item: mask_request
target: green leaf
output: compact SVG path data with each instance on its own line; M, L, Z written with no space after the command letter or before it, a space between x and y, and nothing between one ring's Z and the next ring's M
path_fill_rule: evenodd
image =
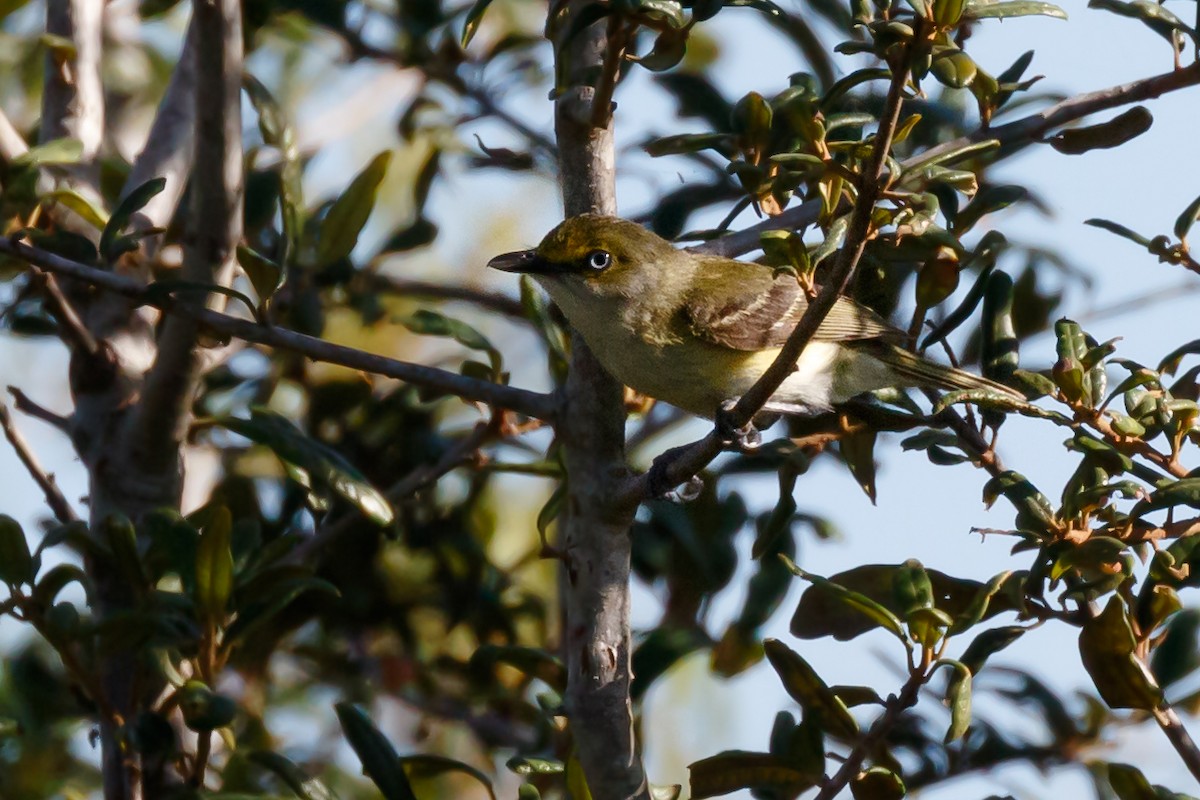
M34 167L58 165L68 165L78 163L83 153L83 145L78 139L68 138L59 138L32 147L24 153L13 158L11 162L13 167Z
M972 691L972 673L966 666L957 661L946 659L938 663L954 668L955 674L947 686L946 701L951 711L951 722L943 740L946 745L963 737L969 727L971 719Z
M311 592L318 592L336 599L342 595L332 583L309 574L302 574L270 583L270 592L264 596L255 596L253 590L257 588L254 583L237 593L237 617L225 632L223 640L227 643L235 643L252 638L253 634L287 608L301 595ZM306 572L307 568L301 568L301 572Z
M850 590L880 606L894 618L896 630L901 628L893 590L893 576L903 565L869 564L828 577L825 584L815 583L803 593L791 622L791 633L805 639L832 637L839 641L847 641L880 625L841 600L838 591L829 587L829 583L836 584L843 591ZM925 572L932 584L933 596L937 607L955 619L972 613L970 609L977 604L980 592L988 589L982 582L955 578L937 570L926 568ZM980 619L985 620L1005 611L1017 611L1022 606L1014 600L1021 592L1007 589L1008 581L999 581L1000 587L990 595L990 600ZM1007 580L1019 580L1021 573L1015 573ZM1019 589L1019 583L1012 586Z
M1142 660L1135 653L1136 643L1124 600L1118 595L1112 595L1102 613L1085 624L1079 636L1079 647L1083 663L1101 696L1110 707L1115 709L1128 708L1150 711L1158 707L1163 700L1162 691Z
M470 663L472 669L489 670L496 664L504 664L514 668L533 678L538 678L557 691L561 692L566 690L567 682L566 670L561 660L542 649L518 646L485 644L479 647L471 657Z
M652 50L645 55L634 59L641 67L654 72L660 72L668 70L678 65L686 55L688 33L687 29L678 30L669 28L660 32L656 38Z
M108 216L104 210L96 207L92 201L77 191L69 188L59 188L46 195L46 199L60 204L69 209L98 230L104 230Z
M968 669L972 675L978 675L992 655L1003 650L1023 635L1028 629L1015 625L1010 625L986 630L977 635L963 652L959 660Z
M834 604L842 606L866 617L872 623L867 629L877 626L889 631L903 642L908 642L901 621L894 613L881 603L862 593L846 588L833 580L809 573L801 569L784 556L780 556L794 574L811 582L813 586L805 591L792 621L791 630L794 635L803 638L814 638L807 627L804 613L806 596L821 594L832 600ZM839 640L851 638L863 630L846 635L847 629L839 629L832 634ZM855 620L860 626L863 620Z
M1084 224L1096 227L1103 229L1134 242L1147 248L1151 248L1151 240L1118 223L1103 219L1097 218L1085 220Z
M134 189L120 201L104 226L100 238L98 250L105 262L110 263L120 256L124 246L119 246L119 236L129 224L133 216L144 207L154 197L165 189L166 178L152 178Z
M259 309L264 308L269 301L282 285L285 273L282 267L249 246L239 245L236 250L238 262L245 271L259 299Z
M850 214L848 213L837 218L831 223L825 238L810 256L810 263L814 269L824 260L835 253L843 244L849 228Z
M224 619L233 584L233 559L231 546L232 518L228 507L220 506L216 510L199 539L195 570L196 582L194 597L197 608L203 618L218 622Z
M244 73L243 84L248 96L258 115L259 128L265 143L279 150L282 160L279 197L282 223L283 245L278 260L282 265L290 265L300 246L300 241L304 226L304 206L302 186L303 167L295 133L285 113L264 85L248 73Z
M477 31L485 12L491 4L492 0L477 0L469 10L464 20L463 29L461 37L461 47L465 49L473 38Z
M1013 0L1009 2L997 2L993 0L969 0L963 12L961 19L965 21L989 18L996 18L1000 19L1034 15L1040 15L1064 20L1068 19L1067 11L1056 5L1038 0Z
M230 725L236 716L237 707L233 700L214 692L205 684L198 680L190 680L179 690L178 704L186 726L193 731L207 732Z
M410 780L420 780L441 775L451 771L465 774L473 778L482 784L486 790L491 800L496 800L496 795L490 778L482 771L460 761L439 755L416 754L399 757L406 773Z
M316 267L324 267L349 256L357 244L359 236L375 205L378 190L383 180L392 156L391 151L384 151L376 156L353 180L344 192L338 197L320 224L320 232L317 240Z
M1048 139L1051 146L1060 153L1071 155L1079 155L1095 149L1107 149L1117 147L1137 137L1149 130L1153 122L1152 114L1142 105L1131 108L1109 121L1096 125L1065 130ZM1161 8L1155 3L1149 3L1156 8Z
M851 794L855 800L900 800L906 796L906 787L900 776L885 767L874 766L858 774L850 783Z
M1173 230L1178 239L1185 241L1188 234L1195 221L1200 217L1200 196L1198 196L1180 214L1175 223Z
M11 586L24 583L31 583L35 576L34 563L30 549L24 533L19 523L10 516L0 513L0 580Z
M797 766L792 759L765 753L738 751L725 751L714 756L689 764L690 786L690 796L696 800L727 794L742 789L772 789L792 798L815 784L821 776L808 774Z
M309 437L282 415L265 408L253 408L250 420L228 417L216 421L222 426L272 450L281 460L303 471L319 486L327 487L355 506L379 526L386 526L392 523L394 515L388 500L368 482L365 477L335 450Z
M362 763L364 772L369 776L386 800L416 800L401 759L389 741L374 725L366 714L358 707L346 702L334 704L337 716L348 741Z
M73 582L79 582L84 589L86 593L90 595L89 581L86 573L79 567L73 564L63 563L55 566L43 574L34 587L32 593L33 598L44 607L49 608L53 605L59 593L68 585ZM4 545L0 544L0 565L4 564L6 559L2 553ZM0 531L4 527L3 518L0 518ZM0 581L5 579L0 575Z
M283 756L271 751L260 750L249 753L246 758L273 773L301 800L337 800L338 796L319 779L308 775L302 768Z
M941 152L936 152L907 161L903 165L906 172L914 170L922 170L932 166L953 164L971 158L977 157L996 149L1001 145L998 139L990 139L985 141L974 142Z
M828 686L808 663L797 653L778 640L765 639L763 645L766 657L778 675L787 693L802 706L806 714L819 714L821 726L830 733L841 738L851 740L859 734L859 726L843 702L831 692Z
M1089 0L1088 7L1102 9L1126 17L1140 20L1156 33L1175 46L1174 34L1178 31L1194 37L1194 31L1168 9L1153 0L1134 0L1128 3L1121 0Z
M431 310L419 309L410 316L399 321L413 333L451 338L466 347L474 350L486 352L493 372L492 380L498 380L502 369L502 356L489 340L472 327L460 321Z
M506 762L506 767L511 771L519 775L537 775L562 774L565 770L565 765L559 760L518 756L514 756Z

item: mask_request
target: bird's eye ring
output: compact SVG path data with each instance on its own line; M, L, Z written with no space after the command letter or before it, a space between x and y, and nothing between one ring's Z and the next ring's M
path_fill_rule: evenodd
M603 270L609 267L612 262L612 257L609 252L602 250L596 250L587 255L585 263L591 269L597 271Z

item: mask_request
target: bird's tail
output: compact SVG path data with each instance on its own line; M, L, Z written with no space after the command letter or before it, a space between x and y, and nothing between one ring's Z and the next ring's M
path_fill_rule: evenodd
M1027 398L1018 391L989 379L962 370L937 363L895 345L883 342L872 342L873 354L908 385L949 390L984 390L1022 401Z

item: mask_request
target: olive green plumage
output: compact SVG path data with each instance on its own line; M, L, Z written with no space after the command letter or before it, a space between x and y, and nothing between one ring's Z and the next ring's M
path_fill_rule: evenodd
M775 276L761 265L681 250L634 222L600 215L584 215L561 222L535 249L496 257L489 265L505 271L530 273L545 288L605 367L618 379L636 390L701 416L712 417L723 402L743 395L770 364L808 306L808 298L791 276ZM819 413L864 392L888 387L917 386L947 389L982 389L1016 397L1014 390L975 375L925 359L900 347L906 335L869 309L844 296L838 300L799 359L795 370L773 395L765 410L801 414Z

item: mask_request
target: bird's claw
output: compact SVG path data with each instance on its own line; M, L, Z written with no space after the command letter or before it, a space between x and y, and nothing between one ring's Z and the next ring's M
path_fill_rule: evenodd
M762 437L761 433L752 421L740 426L736 425L731 417L733 411L736 406L736 400L727 400L721 404L715 417L716 430L724 447L730 447L745 452L753 452L762 446Z
M704 489L704 481L698 476L693 476L681 484L676 484L668 475L668 463L661 459L656 459L652 464L648 473L648 494L653 499L663 500L677 504L683 504L691 502L698 498Z

